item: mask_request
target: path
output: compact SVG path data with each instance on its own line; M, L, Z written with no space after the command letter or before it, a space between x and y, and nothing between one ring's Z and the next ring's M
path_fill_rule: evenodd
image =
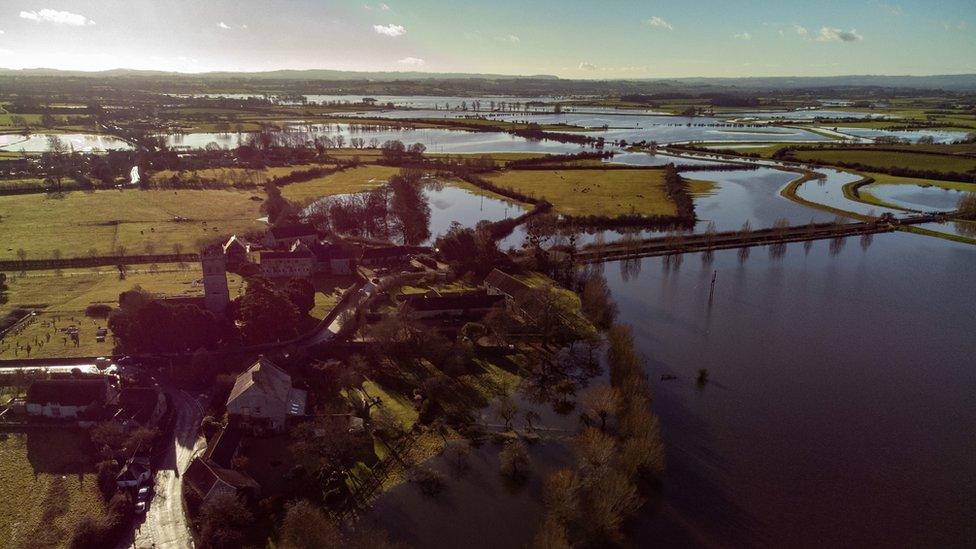
M159 462L155 478L154 495L144 519L137 517L132 538L125 541L124 547L145 548L167 548L180 549L193 547L193 540L183 505L182 490L182 479L193 458L206 448L206 441L197 433L204 410L198 399L181 390L167 390L176 414L172 431L172 440Z

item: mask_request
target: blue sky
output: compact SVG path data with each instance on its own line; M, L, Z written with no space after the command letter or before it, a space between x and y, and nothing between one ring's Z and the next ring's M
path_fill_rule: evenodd
M759 2L702 0L694 2L615 0L581 2L570 0L398 1L258 0L140 0L58 1L0 0L0 68L44 67L85 70L128 68L188 71L330 68L348 70L417 70L437 72L483 72L513 74L549 74L578 78L635 78L707 76L976 73L976 1L827 0L814 2L795 0Z

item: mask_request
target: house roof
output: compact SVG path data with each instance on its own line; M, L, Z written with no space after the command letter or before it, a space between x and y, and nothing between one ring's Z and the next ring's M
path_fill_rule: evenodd
M301 223L299 224L273 227L269 229L270 234L276 239L288 239L306 236L317 235L317 231L314 226L310 224Z
M389 247L371 248L365 249L362 255L363 259L380 259L394 257L400 257L411 254L430 252L430 248L409 246L387 246Z
M246 253L250 251L250 243L243 238L235 234L231 236L223 246L224 253L230 253L231 250L238 250Z
M236 399L249 390L256 389L261 392L268 401L279 404L283 407L287 405L289 400L289 393L292 388L290 376L281 369L276 366L269 360L262 356L246 371L238 376L227 402L228 406Z
M485 279L483 284L493 287L516 300L520 300L529 297L532 289L530 286L512 276L497 269L493 269Z
M267 260L307 259L313 258L312 252L307 249L292 251L265 251L260 253L260 261L263 262Z
M183 481L201 498L205 497L219 480L224 482L236 489L245 488L259 488L258 484L250 477L237 471L219 466L208 458L200 457L192 461L183 476Z
M417 311L461 310L482 309L498 306L504 301L505 297L501 295L490 295L484 292L467 292L437 296L412 296L404 299L404 304Z
M361 248L354 246L344 246L336 244L325 244L318 242L314 242L307 246L319 261L323 261L345 259L351 259L356 257L362 252Z
M123 416L128 419L133 419L144 425L150 420L159 402L160 391L155 388L133 387L125 387L120 391L119 398L119 405L122 410Z
M106 378L89 379L71 379L41 380L33 382L28 389L27 398L27 403L40 405L55 404L74 406L87 406L93 404L104 404L107 400L107 390L108 384Z
M209 445L205 456L219 466L227 468L231 466L231 463L239 447L243 434L241 430L232 425L228 425L221 430L217 435L213 443Z
M141 463L134 461L130 461L123 466L116 478L117 480L124 481L134 481L140 479L138 478L150 469L147 466Z

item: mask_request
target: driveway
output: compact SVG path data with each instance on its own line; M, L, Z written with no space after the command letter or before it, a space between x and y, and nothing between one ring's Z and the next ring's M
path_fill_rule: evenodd
M184 510L182 495L182 477L194 457L206 448L205 439L197 433L203 414L203 407L197 399L182 390L168 390L176 414L171 441L159 463L155 478L154 495L144 519L140 517L135 520L133 535L125 543L125 547L146 548L189 548L193 546L193 540Z

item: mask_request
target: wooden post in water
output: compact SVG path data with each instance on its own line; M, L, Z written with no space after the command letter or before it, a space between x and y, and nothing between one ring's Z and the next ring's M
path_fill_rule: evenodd
M711 303L713 298L715 285L717 274L717 270L713 271L713 275L711 280L709 298L709 303Z

